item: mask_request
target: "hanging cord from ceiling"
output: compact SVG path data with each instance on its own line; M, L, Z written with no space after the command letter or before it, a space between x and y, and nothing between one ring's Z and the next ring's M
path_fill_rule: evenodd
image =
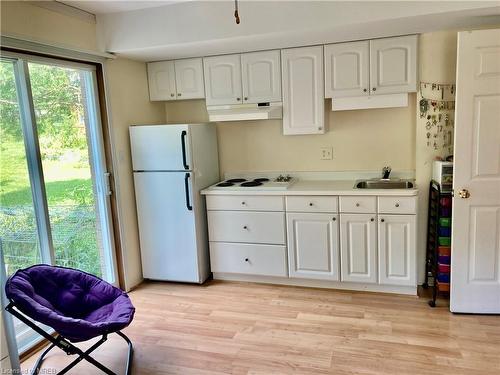
M236 24L240 24L240 19L238 9L238 0L235 0L235 8L234 15L236 23Z

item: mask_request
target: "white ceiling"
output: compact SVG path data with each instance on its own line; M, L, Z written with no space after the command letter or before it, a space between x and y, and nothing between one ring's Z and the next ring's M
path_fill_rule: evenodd
M56 1L85 11L94 14L101 14L131 11L169 5L181 2L191 1L193 0L161 0L147 1L125 0L56 0Z

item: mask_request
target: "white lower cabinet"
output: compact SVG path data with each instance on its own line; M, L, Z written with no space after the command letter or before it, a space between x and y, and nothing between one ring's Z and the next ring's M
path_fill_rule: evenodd
M221 273L231 273L248 274L270 276L276 276L287 277L286 249L285 246L254 244L214 242L210 242L210 259L212 272Z
M340 214L340 227L341 269L341 281L372 283L377 283L377 259L376 214Z
M316 213L287 213L287 220L289 273L290 277L298 278L339 280L338 225L338 214Z
M400 285L405 285L412 286L416 284L416 215L379 215L378 232L379 266L379 284Z

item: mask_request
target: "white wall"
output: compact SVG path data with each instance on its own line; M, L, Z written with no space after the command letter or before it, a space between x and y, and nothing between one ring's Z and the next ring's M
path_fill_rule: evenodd
M108 92L108 102L110 106L111 132L112 146L114 158L113 162L116 179L117 199L121 236L121 242L123 261L122 266L125 278L125 289L129 290L142 281L142 269L141 264L134 190L128 127L133 124L157 124L165 122L164 104L149 101L146 65L143 63L125 59L110 60L106 65L106 76Z

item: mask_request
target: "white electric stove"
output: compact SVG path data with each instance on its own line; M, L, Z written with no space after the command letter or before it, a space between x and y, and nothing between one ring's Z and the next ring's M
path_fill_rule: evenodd
M261 190L287 190L296 180L295 178L288 175L284 176L280 175L277 177L263 177L261 176L253 178L251 177L231 178L223 181L211 186L206 190L225 190L230 191Z

